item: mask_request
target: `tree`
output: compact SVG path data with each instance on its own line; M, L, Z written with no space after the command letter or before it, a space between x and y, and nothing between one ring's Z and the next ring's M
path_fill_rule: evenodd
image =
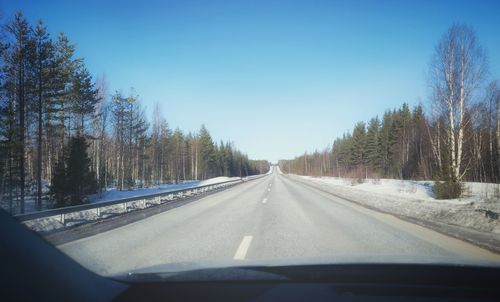
M87 153L88 146L83 136L79 136L71 138L69 145L69 155L66 167L67 185L71 204L78 204L82 202L82 198L86 195L96 193L96 187L95 172L90 171L91 161Z
M486 56L477 41L475 32L468 26L457 24L449 28L447 32L443 35L436 47L430 66L430 80L433 91L434 102L446 119L447 144L449 157L450 174L446 176L459 183L466 171L462 165L463 161L464 131L468 122L466 112L474 98L476 91L482 83L486 69Z
M500 88L497 81L493 81L489 83L486 91L485 104L486 108L487 108L485 117L487 130L487 138L488 142L486 159L489 165L489 180L492 182L500 182Z
M61 157L56 163L54 168L52 181L50 187L50 193L55 201L57 207L61 207L67 205L67 179L65 163L65 159Z
M210 135L204 124L199 131L200 151L200 169L203 176L201 177L204 179L208 178L214 175L215 153L214 144Z
M108 151L107 141L109 141L107 129L108 130L107 124L109 115L108 113L110 108L107 95L108 91L106 80L104 76L103 76L98 79L97 83L98 97L97 96L98 101L95 107L94 116L92 123L93 130L92 135L93 139L92 144L93 171L95 171L98 185L98 191L100 192L107 187L108 173L108 166L106 158Z
M32 56L33 62L31 63L33 67L33 77L36 83L37 93L37 178L37 207L41 209L42 203L42 165L43 161L42 146L44 110L50 107L50 98L54 93L53 89L54 79L53 69L54 61L54 48L52 42L45 26L42 21L39 21L34 31L34 55Z
M380 168L380 163L381 159L380 157L379 142L378 140L380 123L377 117L370 119L368 126L368 129L366 135L366 161L369 165L372 171L378 171Z
M10 191L14 188L16 182L20 190L20 212L24 213L24 207L26 183L25 179L26 175L25 167L26 161L26 138L27 124L26 120L28 107L27 96L30 90L29 72L30 60L33 51L32 34L32 29L21 11L15 14L13 20L5 26L5 31L9 41L6 48L2 50L4 65L3 71L5 78L2 89L7 100L8 122L7 147L9 166L9 183ZM11 201L13 197L11 191L10 195Z
M85 122L88 116L94 114L94 109L99 100L98 91L95 87L91 76L84 66L80 64L75 71L72 77L71 98L71 112L75 115L76 125L77 135L85 135Z
M361 169L365 169L366 157L365 143L366 139L365 125L364 122L358 122L355 126L352 135L351 157L351 161L353 165ZM362 177L361 175L357 175L357 177ZM366 177L366 172L364 176Z
M97 187L95 173L90 170L91 161L87 153L88 146L83 136L77 136L71 138L69 142L69 155L65 158L61 158L54 172L54 180L51 187L51 191L56 199L56 206L76 205L84 202L85 195L96 193Z
M395 170L394 173L400 178L404 179L408 179L411 173L409 170L408 165L410 157L410 143L411 137L412 117L409 108L408 104L404 103L403 104L400 110L396 111L393 115L392 132L396 141L396 144L394 150L394 154L397 159L394 165Z
M71 137L71 94L74 71L80 60L73 58L75 50L75 46L71 44L67 36L62 33L60 33L54 42L54 87L53 85L54 92L51 104L47 111L46 122L46 138L48 145L48 161L50 166L54 162L53 158L58 158L65 157L65 148L67 140Z

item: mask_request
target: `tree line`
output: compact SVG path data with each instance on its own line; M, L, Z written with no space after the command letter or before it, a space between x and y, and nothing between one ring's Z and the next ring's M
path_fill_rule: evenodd
M86 195L98 192L112 186L121 190L187 180L197 180L220 176L245 176L266 172L269 166L268 162L251 160L229 142L214 142L208 130L203 125L197 133L186 133L178 129L172 130L160 113L160 106L155 107L151 121L147 117L139 97L132 89L128 96L117 90L110 96L105 78L94 79L85 65L84 59L75 57L75 47L63 32L52 38L42 20L32 26L20 11L7 23L2 26L0 36L0 189L1 204L12 212L15 208L24 213L26 200L34 201L37 208L68 205L81 203Z
M381 120L377 116L366 122L356 122L353 130L334 140L331 147L310 154L306 153L291 160L283 160L279 163L282 170L289 173L320 176L324 175L362 179L367 178L426 179L436 179L438 185L444 185L443 197L456 197L460 195L461 181L470 181L500 183L500 88L496 79L487 83L487 57L478 42L475 32L469 26L458 24L450 27L437 44L429 65L428 79L431 90L431 96L427 104L429 110L425 114L422 103L411 109L405 102L400 108L386 111Z

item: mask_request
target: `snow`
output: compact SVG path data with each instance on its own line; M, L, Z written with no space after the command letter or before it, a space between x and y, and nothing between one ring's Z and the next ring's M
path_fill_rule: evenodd
M242 179L238 177L215 177L217 178L213 178L201 181L200 184L201 185L208 185L215 184L223 182L237 180Z
M162 193L182 189L189 188L193 188L200 185L204 181L186 181L176 184L164 184L156 186L145 188L140 188L128 190L123 190L121 191L116 188L109 188L104 192L100 194L96 194L88 196L88 200L92 203L101 202L119 199L124 198L135 197L158 193ZM213 180L209 179L208 181ZM217 181L214 182L217 183Z
M389 213L406 216L432 222L437 222L469 228L476 230L500 234L500 222L498 216L500 212L500 184L465 182L465 188L464 197L459 199L439 200L435 199L433 192L433 181L420 181L385 179L367 179L359 185L356 180L331 177L317 177L303 176L288 174L292 178L315 185L340 197L348 199L370 207L376 208Z

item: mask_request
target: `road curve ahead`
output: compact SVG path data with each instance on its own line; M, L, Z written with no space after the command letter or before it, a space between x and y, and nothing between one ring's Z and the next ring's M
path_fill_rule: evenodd
M309 259L329 259L333 262L351 257L389 258L393 256L448 257L490 261L500 261L500 255L388 215L364 208L292 180L275 171L268 176L239 185L224 191L213 194L169 211L99 234L61 245L60 249L93 271L106 275L120 274L142 268L167 264L176 264L182 267L183 263L209 264L222 262L231 265L241 265L249 261L265 260L267 264L273 261Z

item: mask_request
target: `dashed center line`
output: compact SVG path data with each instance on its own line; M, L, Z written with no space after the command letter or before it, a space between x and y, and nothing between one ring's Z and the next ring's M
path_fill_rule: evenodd
M262 201L263 205L264 204L267 202L267 198L264 198Z
M235 260L244 260L249 247L253 237L251 236L244 236L233 258Z
M268 188L268 192L272 191L270 190L272 189Z

